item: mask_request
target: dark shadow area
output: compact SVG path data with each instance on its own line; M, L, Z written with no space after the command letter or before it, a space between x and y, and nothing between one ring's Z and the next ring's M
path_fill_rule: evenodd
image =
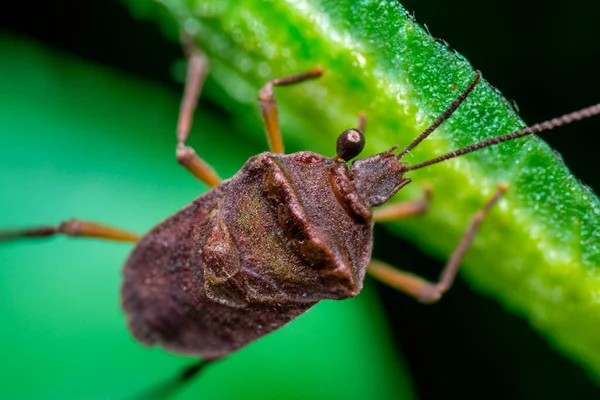
M11 5L11 11L0 13L0 29L6 31L20 34L60 50L97 63L169 85L175 86L171 73L173 62L182 56L181 47L176 43L165 39L157 25L149 21L133 20L125 6L114 1L91 0L82 2L71 0L55 0L44 2L36 2L35 6L27 2L16 2ZM35 13L31 12L31 7L35 7Z

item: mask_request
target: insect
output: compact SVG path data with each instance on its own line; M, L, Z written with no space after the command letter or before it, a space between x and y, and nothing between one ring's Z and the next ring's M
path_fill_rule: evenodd
M271 151L250 159L236 176L224 182L186 143L193 113L206 71L206 61L201 53L189 46L189 73L178 129L177 159L189 171L214 188L143 237L118 229L91 222L72 220L58 226L5 233L4 238L13 238L62 234L138 242L125 267L123 303L133 335L144 343L161 345L175 352L195 355L207 360L219 359L290 321L322 299L341 299L358 295L367 269L375 277L425 302L435 302L451 285L462 257L484 215L507 188L503 186L483 205L445 269L440 282L433 284L370 259L373 222L415 215L426 211L428 194L423 200L371 210L386 201L411 181L405 173L495 144L534 133L599 113L600 104L518 132L487 140L420 164L410 166L400 160L448 118L474 88L481 76L478 72L460 97L424 132L399 153L393 148L371 157L347 163L360 154L364 143L365 116L359 117L358 129L347 130L339 137L334 158L307 152L284 155L273 88L316 78L324 71L317 67L307 72L267 83L259 96ZM186 378L201 369L202 363L187 371Z

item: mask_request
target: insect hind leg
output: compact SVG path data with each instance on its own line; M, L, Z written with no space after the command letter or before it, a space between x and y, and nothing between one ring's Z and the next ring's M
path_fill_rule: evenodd
M132 397L128 400L162 400L167 399L173 396L187 384L199 375L210 365L219 360L220 359L214 359L212 360L201 360L183 369L174 377L147 390Z
M131 242L137 242L140 237L136 234L117 228L89 221L75 219L71 219L56 226L45 226L26 229L4 231L0 231L0 241L7 240L13 240L25 238L35 238L48 237L62 234L74 237L81 237L98 238L118 241Z

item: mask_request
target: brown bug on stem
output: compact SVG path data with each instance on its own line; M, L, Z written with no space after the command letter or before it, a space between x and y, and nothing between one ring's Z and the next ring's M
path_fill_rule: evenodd
M71 220L54 227L45 227L1 234L3 238L37 237L61 234L138 242L125 265L122 302L130 328L136 338L149 345L158 344L174 352L197 356L207 361L217 360L284 325L323 299L343 299L360 294L366 273L426 303L434 303L451 286L463 256L484 216L507 188L502 184L475 216L436 284L371 259L373 223L421 214L428 208L429 190L423 200L384 206L373 211L372 207L383 204L410 181L405 173L489 146L552 128L600 113L600 104L516 132L486 140L419 164L410 166L400 160L451 116L479 82L479 71L468 87L431 125L401 152L395 153L396 147L370 157L347 163L359 155L364 146L365 116L359 116L358 129L345 130L339 137L334 158L307 151L285 155L279 126L273 88L319 77L323 72L319 66L304 73L268 82L258 94L271 151L252 157L234 177L222 182L216 173L186 144L196 103L207 71L207 61L203 54L188 42L188 73L177 132L177 160L198 178L214 188L142 236L91 222ZM180 380L189 379L206 364L200 363L185 371Z

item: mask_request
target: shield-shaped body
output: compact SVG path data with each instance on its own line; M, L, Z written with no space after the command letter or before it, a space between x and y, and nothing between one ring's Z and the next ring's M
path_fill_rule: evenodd
M206 359L219 358L276 329L298 316L322 299L341 299L354 296L360 292L371 253L373 222L369 204L364 202L356 189L351 170L345 163L310 152L301 152L288 155L264 153L250 159L236 175L197 199L185 208L160 224L143 237L130 256L124 268L123 303L132 333L145 344L158 344L178 353L197 355Z

